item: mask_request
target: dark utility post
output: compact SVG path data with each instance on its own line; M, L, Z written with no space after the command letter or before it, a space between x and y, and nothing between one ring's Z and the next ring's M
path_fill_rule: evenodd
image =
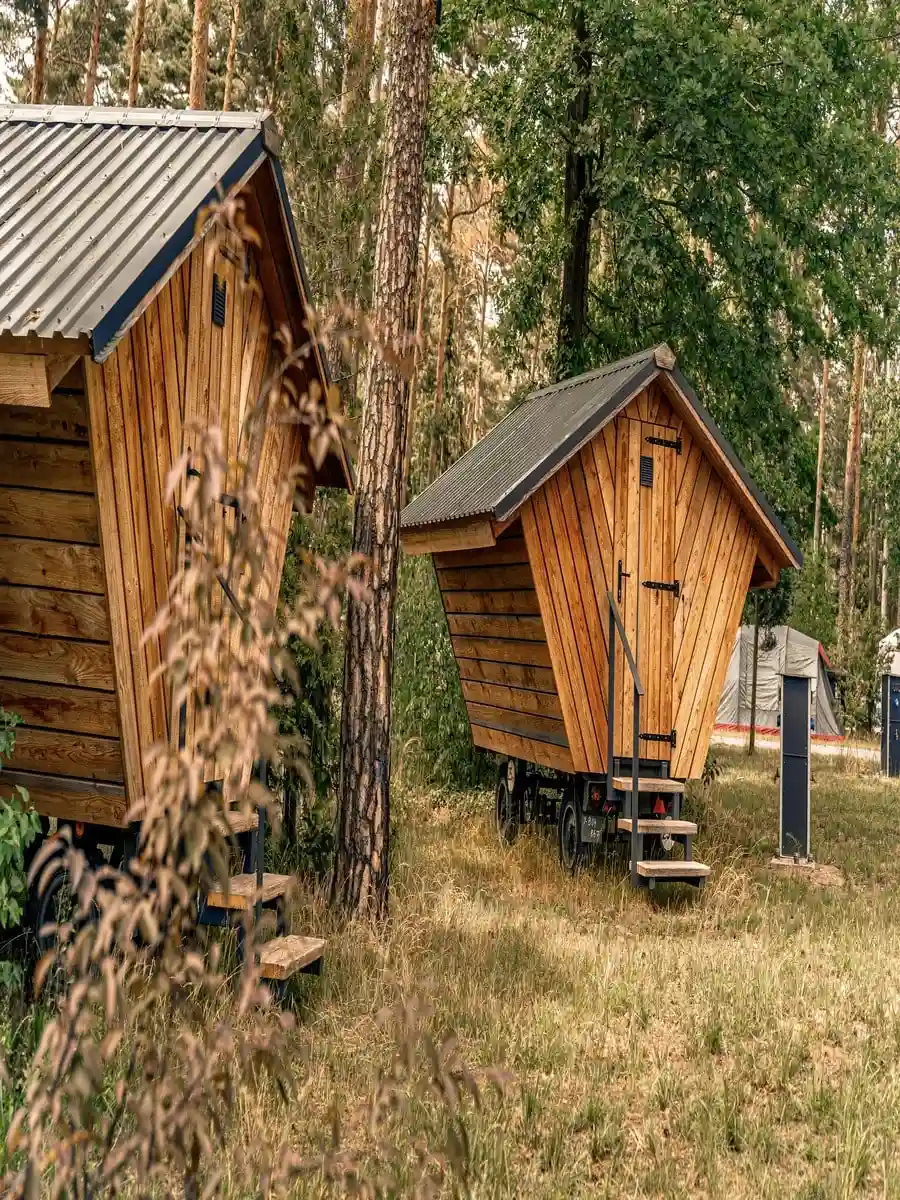
M784 857L805 860L810 859L810 743L811 681L808 677L784 675L782 681L780 808L779 854Z
M882 675L882 687L881 720L882 724L881 769L883 774L892 777L900 776L900 675Z

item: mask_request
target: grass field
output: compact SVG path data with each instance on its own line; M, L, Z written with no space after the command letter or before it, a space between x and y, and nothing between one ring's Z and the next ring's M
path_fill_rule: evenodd
M622 867L594 868L573 879L561 873L553 839L533 833L502 850L491 828L489 795L423 795L396 788L392 918L386 930L337 926L321 901L307 898L295 924L330 936L323 978L299 980L290 997L299 1022L290 1042L296 1091L288 1103L263 1089L240 1094L235 1127L229 1131L225 1181L267 1139L281 1139L306 1156L327 1145L336 1119L364 1174L374 1176L387 1153L367 1124L376 1077L394 1061L394 1039L378 1012L414 997L430 1011L425 1027L437 1038L454 1031L463 1059L476 1071L502 1067L509 1075L503 1096L486 1089L483 1107L463 1103L473 1197L789 1197L900 1196L900 789L842 760L815 763L813 849L829 869L813 880L774 877L768 869L777 830L775 759L722 752L723 772L708 794L689 797L701 829L695 851L715 869L706 891L632 892ZM408 1163L439 1150L448 1126L444 1106L419 1095L384 1127L385 1138ZM298 1196L326 1195L320 1177L298 1185ZM390 1195L411 1194L408 1180Z
M400 798L392 925L382 937L360 926L333 933L325 975L298 992L297 1070L304 1097L288 1111L248 1104L242 1116L242 1142L252 1145L262 1123L287 1120L285 1133L303 1150L324 1137L331 1105L344 1115L350 1144L372 1151L360 1112L377 1070L391 1062L391 1038L375 1019L378 1009L414 994L431 1006L433 1032L456 1031L464 1058L475 1067L502 1066L512 1074L505 1094L468 1113L473 1194L486 1197L661 1196L785 1197L900 1196L900 810L900 789L842 762L815 764L813 850L829 867L821 882L776 878L767 869L778 827L774 758L747 759L725 752L723 773L708 795L691 798L701 828L696 854L715 868L705 893L678 888L654 897L630 890L621 871L599 868L572 879L562 874L551 839L529 834L508 851L499 848L489 821L489 796ZM426 1104L398 1122L401 1141L438 1127Z

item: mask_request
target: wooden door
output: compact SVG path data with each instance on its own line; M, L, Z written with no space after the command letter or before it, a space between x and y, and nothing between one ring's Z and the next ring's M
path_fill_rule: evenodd
M620 418L617 442L615 564L614 589L645 694L642 703L640 733L652 736L641 740L640 757L653 760L671 760L674 752L670 741L653 740L653 735L669 737L673 729L673 658L674 626L677 597L675 591L675 468L677 431L668 427L628 418ZM616 756L631 757L633 740L633 684L621 647L616 661Z

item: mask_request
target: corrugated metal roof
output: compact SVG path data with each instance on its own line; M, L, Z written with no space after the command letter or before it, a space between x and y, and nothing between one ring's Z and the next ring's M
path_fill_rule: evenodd
M532 393L519 407L511 411L480 441L404 509L401 520L404 530L485 515L496 521L508 520L532 493L641 391L657 375L666 370L723 452L734 471L756 501L798 566L804 558L768 501L755 484L735 452L674 362L668 347L654 347L591 372ZM663 348L665 368L657 364L657 351Z
M102 358L142 301L193 239L196 214L221 190L226 192L256 169L267 153L277 153L278 141L272 118L264 114L17 105L0 108L0 333L43 336L90 337L94 358Z
M641 388L657 370L652 348L589 373L533 393L523 403L505 416L489 433L403 510L402 527L409 528L481 515L503 520L612 416L622 400Z

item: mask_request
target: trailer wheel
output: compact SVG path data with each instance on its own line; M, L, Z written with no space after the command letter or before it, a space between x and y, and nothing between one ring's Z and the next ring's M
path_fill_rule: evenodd
M566 794L560 806L558 824L558 838L560 862L564 870L571 874L576 872L584 862L584 850L580 834L580 819L576 799L570 794Z
M517 838L519 828L517 804L513 797L508 784L505 770L500 775L497 786L495 801L495 823L499 838L502 844L509 845Z

